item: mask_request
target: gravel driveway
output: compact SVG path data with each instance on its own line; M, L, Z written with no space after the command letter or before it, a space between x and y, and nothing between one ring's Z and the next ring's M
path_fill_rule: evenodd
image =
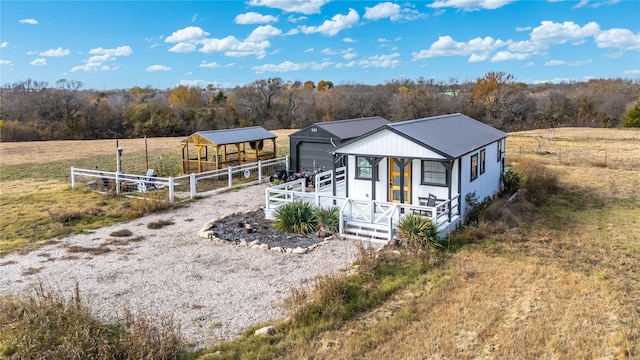
M357 256L356 242L345 240L332 240L305 254L280 253L212 242L197 236L198 231L207 222L231 213L257 209L264 204L266 183L215 195L192 203L185 207L137 219L130 222L97 230L90 234L74 235L26 254L10 254L0 259L0 294L23 291L40 282L46 287L71 295L75 284L79 285L81 294L99 320L112 321L122 316L123 309L160 318L174 317L185 337L201 346L233 338L249 326L283 317L282 301L289 296L292 288L311 283L318 275L342 271L349 268ZM125 238L109 236L112 232L124 229L132 231L133 235ZM148 229L147 224L160 221L174 222L159 229Z

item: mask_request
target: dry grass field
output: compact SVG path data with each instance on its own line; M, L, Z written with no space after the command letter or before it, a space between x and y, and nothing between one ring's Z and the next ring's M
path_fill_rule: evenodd
M19 249L31 248L51 238L79 232L121 221L130 207L129 200L125 198L107 197L97 194L70 190L70 168L99 169L106 171L116 171L116 140L92 140L88 141L65 141L0 143L0 233L0 255ZM160 176L174 176L180 174L180 142L183 138L148 138L146 152L144 139L124 139L118 141L118 145L124 148L122 162L124 173L145 174L147 162ZM288 153L288 135L295 130L275 130L277 151L280 157Z
M547 130L512 133L507 140L507 163L516 168L527 160L541 163L558 176L558 190L537 207L520 200L512 204L499 204L501 217L464 230L455 238L458 244L445 253L442 260L411 280L379 305L332 329L310 336L300 335L294 345L281 351L279 357L287 359L541 359L640 359L640 167L640 134L639 130L563 128L550 135ZM23 228L47 228L53 209L82 211L103 206L116 222L120 200L69 190L68 166L112 166L115 141L0 144L0 233L0 253L20 249L55 234L41 231L29 232ZM149 139L149 153L169 159L172 152L179 153L178 139ZM144 159L143 140L128 140L120 143L125 147L125 169L131 161ZM202 357L208 359L225 358L216 349ZM249 339L244 346L271 346ZM374 282L366 286L373 288L384 285ZM287 139L286 133L279 133L279 139ZM276 335L268 344L275 344Z

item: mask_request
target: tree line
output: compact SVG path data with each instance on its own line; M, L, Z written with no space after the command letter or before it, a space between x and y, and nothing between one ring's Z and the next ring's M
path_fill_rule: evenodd
M512 75L501 72L490 72L473 81L459 82L454 79L445 82L421 78L414 80L394 80L378 85L347 84L335 85L330 81L286 81L280 78L263 79L230 89L215 89L212 85L202 88L182 86L163 90L136 86L130 89L105 91L85 90L80 81L61 79L53 85L31 79L3 86L0 90L0 140L7 141L122 138L172 136L186 136L197 131L260 125L267 129L300 128L319 122L375 116L381 116L393 122L459 112L505 131L513 131L564 126L603 127L640 126L636 116L640 118L640 81L624 79L597 79L581 82L527 84L516 81Z

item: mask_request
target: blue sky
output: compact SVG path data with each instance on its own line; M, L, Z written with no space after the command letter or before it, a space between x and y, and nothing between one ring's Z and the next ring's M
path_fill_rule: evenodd
M506 0L364 1L296 0L194 1L21 1L1 0L0 8L0 86L29 79L48 82L52 87L58 79L82 81L85 89L105 90L149 86L162 89L183 85L204 87L208 84L224 88L247 84L255 80L277 77L293 81L331 81L336 85L345 83L382 84L390 80L422 78L448 82L452 79L462 82L480 77L489 71L502 71L514 75L517 81L531 83L587 80L593 78L617 78L640 79L640 0L585 0L577 1L543 0L520 1Z

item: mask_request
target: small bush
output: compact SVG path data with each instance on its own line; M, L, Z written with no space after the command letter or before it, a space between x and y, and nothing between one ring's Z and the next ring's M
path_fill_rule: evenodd
M532 160L525 159L518 163L516 169L521 179L521 187L525 190L524 193L525 197L532 203L537 206L541 205L548 197L551 194L557 190L558 186L558 181L557 174L545 166Z
M292 233L306 234L315 232L317 229L317 222L316 207L310 204L303 202L291 202L277 209L275 214L274 227L279 230Z
M439 238L437 230L429 218L414 214L408 214L402 218L398 224L399 237L410 246L425 250L436 247L440 247Z
M324 208L318 208L316 211L317 222L319 227L324 229L332 233L336 233L338 231L339 223L339 209L335 207L326 209Z
M357 266L357 272L362 276L370 278L373 277L381 262L380 258L377 251L371 246L365 247L362 242L359 242L358 245L359 256L356 262Z
M503 190L503 195L510 196L517 192L520 188L520 184L521 180L519 174L511 170L507 170L502 174Z
M465 220L467 224L478 223L485 220L486 215L486 211L488 207L491 202L491 199L487 197L480 203L475 192L469 193L465 196L465 201L467 205L467 208L465 216Z

